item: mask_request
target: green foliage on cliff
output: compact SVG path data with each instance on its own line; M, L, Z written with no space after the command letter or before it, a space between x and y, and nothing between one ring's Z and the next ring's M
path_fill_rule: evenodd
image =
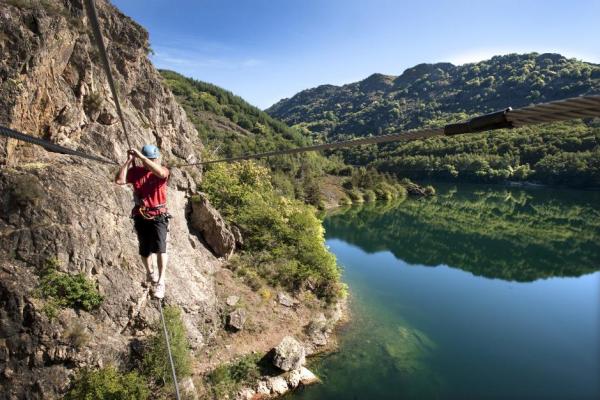
M294 147L309 144L311 139L299 130L290 128L284 123L271 117L266 113L248 103L240 97L215 85L185 77L175 72L162 70L161 73L166 83L185 109L189 117L198 130L204 143L214 143L219 142L220 147L219 152L220 156L230 157L236 155Z
M214 85L188 78L171 71L161 71L163 78L178 100L195 126L208 150L206 156L213 158L223 158L248 154L293 148L312 144L312 139L308 131L288 127L285 123L275 119L232 93ZM320 206L322 201L319 189L319 180L327 169L339 168L341 161L337 159L330 160L317 153L307 153L300 155L286 155L268 158L257 162L270 168L272 172L271 181L278 191L288 197L297 198L315 206Z
M262 356L258 354L251 354L231 363L221 365L211 372L208 377L212 393L214 399L223 399L233 395L245 384L252 385L263 375L265 368L261 363Z
M103 300L103 296L98 291L94 282L90 281L81 273L73 275L57 271L57 261L53 259L47 260L40 272L40 281L37 290L37 295L47 301L44 309L45 313L51 318L55 316L59 308L64 307L70 307L87 311L91 311L99 307Z
M190 375L192 371L192 361L190 353L190 348L185 327L181 315L181 310L175 306L166 306L163 311L165 322L169 336L170 347L177 376L180 379ZM173 385L171 371L163 328L159 319L154 326L155 335L151 338L145 351L142 368L145 374L153 378L156 382L160 383L164 382L170 385Z
M271 182L269 170L251 161L237 163L208 165L200 190L207 193L211 202L222 214L226 219L240 228L244 237L244 255L253 259L247 263L254 272L274 285L280 285L290 290L310 289L318 296L325 299L333 299L342 295L343 289L340 283L340 272L333 255L328 252L324 244L324 231L314 209L300 201L281 196L275 191Z
M135 372L123 373L111 366L97 370L92 370L86 369L82 370L76 378L73 386L63 399L67 400L144 400L149 398L150 392L147 384L144 379Z

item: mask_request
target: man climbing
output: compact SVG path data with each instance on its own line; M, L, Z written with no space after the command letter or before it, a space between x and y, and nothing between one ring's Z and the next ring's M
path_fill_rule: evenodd
M147 278L152 285L153 297L163 299L165 292L165 273L168 259L166 248L169 215L166 208L167 190L167 182L169 175L169 170L160 164L158 147L151 145L144 145L141 152L135 149L128 150L128 159L120 168L115 178L115 183L122 185L129 184L133 185L135 206L132 211L132 215L139 242L139 253L146 270ZM158 271L153 264L153 254L156 254ZM136 158L141 162L142 166L136 166L134 162Z

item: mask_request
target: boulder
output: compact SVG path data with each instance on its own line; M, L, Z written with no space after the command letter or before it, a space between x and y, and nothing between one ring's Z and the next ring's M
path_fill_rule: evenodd
M237 309L235 310L229 314L228 321L228 326L238 331L242 329L245 323L247 318L247 314L246 310L242 309Z
M257 394L257 393L254 389L250 388L243 388L238 391L238 392L235 397L236 400L253 400Z
M287 307L291 307L294 306L295 302L290 296L285 293L281 292L279 292L277 296L277 299L278 303Z
M186 377L179 382L179 386L181 393L185 399L194 400L198 400L198 395L195 386L191 377Z
M304 385L307 385L319 382L319 378L311 372L311 371L304 367L301 367L299 371L300 373L300 383Z
M233 234L228 228L226 223L219 213L210 203L204 194L199 194L192 197L190 221L192 228L199 232L215 254L220 257L229 258L235 249L236 240Z
M238 303L239 299L239 297L234 295L230 296L228 296L226 300L226 304L229 306L233 307L234 306Z
M299 386L301 379L301 374L300 370L292 370L287 374L286 379L287 382L289 387L293 389Z
M306 353L305 349L297 340L290 336L286 336L275 349L275 352L273 360L273 364L277 367L285 371L288 371L301 368L306 363Z
M327 320L324 314L320 313L315 319L310 322L307 328L307 333L310 339L313 344L319 346L323 346L327 344L328 338L328 327Z
M269 387L265 381L259 381L256 388L256 394L259 395L269 395L271 391Z
M237 226L233 225L231 226L230 227L230 231L233 233L236 243L237 246L240 247L244 244L244 241L243 236L240 229Z
M273 394L279 395L279 396L284 394L289 391L288 385L285 379L281 376L276 376L269 378L267 384L270 388Z

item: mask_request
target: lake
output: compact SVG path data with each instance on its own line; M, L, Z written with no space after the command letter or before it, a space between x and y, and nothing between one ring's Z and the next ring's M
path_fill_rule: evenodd
M349 286L352 320L340 332L341 351L313 362L311 366L323 380L323 384L309 387L288 397L295 399L426 399L519 398L600 399L600 197L600 193L543 188L529 189L476 185L438 186L438 196L426 199L410 199L398 204L377 204L335 212L324 220L328 245L344 269L344 280Z

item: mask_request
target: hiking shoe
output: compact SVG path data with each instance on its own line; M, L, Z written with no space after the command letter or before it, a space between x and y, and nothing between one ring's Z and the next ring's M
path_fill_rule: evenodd
M166 287L164 282L158 282L157 284L153 285L152 292L154 298L160 299L164 298L165 292Z

